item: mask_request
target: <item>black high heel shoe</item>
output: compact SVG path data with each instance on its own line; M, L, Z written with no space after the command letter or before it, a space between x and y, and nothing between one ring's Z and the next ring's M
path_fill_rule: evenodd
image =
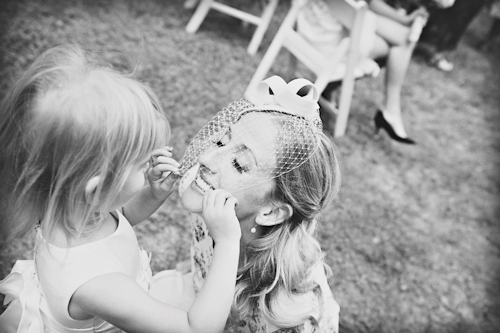
M398 142L400 142L406 144L414 145L415 143L416 142L411 139L407 138L403 138L397 135L392 126L387 121L384 117L382 112L379 109L374 119L376 130L376 134L381 128L386 131L390 138Z

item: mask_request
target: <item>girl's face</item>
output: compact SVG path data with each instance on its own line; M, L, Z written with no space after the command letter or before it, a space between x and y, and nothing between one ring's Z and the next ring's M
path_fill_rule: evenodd
M202 199L206 192L212 189L223 189L228 191L239 200L236 210L237 215L240 220L250 214L254 214L259 205L274 186L274 181L270 175L269 170L276 166L275 142L278 132L278 128L270 115L266 113L252 112L245 115L228 129L228 131L203 153L198 157L199 169L195 166L185 175L183 181L187 181L186 188L181 194L181 200L184 207L189 211L195 213L202 213Z
M127 178L121 191L118 196L113 203L114 209L117 209L122 207L135 195L144 187L146 178L145 173L149 166L150 158L145 158L133 166Z

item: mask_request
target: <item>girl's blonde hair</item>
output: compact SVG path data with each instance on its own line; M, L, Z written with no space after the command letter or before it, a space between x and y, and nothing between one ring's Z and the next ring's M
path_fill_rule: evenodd
M50 49L42 54L10 89L2 102L0 122L0 176L3 183L2 203L7 213L2 222L3 232L16 236L22 235L40 220L49 233L56 223L60 224L68 235L76 236L92 231L100 222L111 202L117 197L132 166L149 155L152 150L166 144L170 135L170 128L161 108L157 97L148 86L114 70L110 65L96 59L76 46L61 46ZM101 176L101 181L91 197L84 195L87 182L95 176Z
M283 317L283 313L278 314L279 305L278 296L297 294L315 290L316 285L312 278L312 271L317 264L322 262L323 254L320 246L315 237L318 215L336 196L340 187L340 167L335 146L328 136L321 132L318 135L318 146L310 158L303 164L287 173L275 178L275 187L264 200L279 204L287 203L293 207L293 215L282 223L271 227L257 227L259 237L248 245L246 250L247 262L239 271L235 297L235 310L241 319L251 317L259 310L269 322L279 327L289 327L298 325L304 321L305 317L296 316ZM296 136L293 142L289 142L289 154L283 158L293 158L298 149L292 149L302 145L300 136ZM329 268L324 264L328 273Z

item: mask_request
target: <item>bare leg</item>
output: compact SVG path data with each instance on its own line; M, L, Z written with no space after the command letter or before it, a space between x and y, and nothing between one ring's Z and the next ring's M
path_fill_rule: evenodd
M401 137L406 138L407 136L403 123L401 112L401 92L411 58L416 43L408 42L409 27L403 25L384 17L377 16L377 37L372 55L374 57L382 56L387 53L386 75L385 80L384 117L393 127L395 132Z
M376 33L385 40L388 44L392 46L399 45L406 45L408 42L408 38L410 27L402 24L386 17L382 16L376 14Z
M403 124L401 113L401 91L415 44L413 43L406 46L391 47L387 61L386 81L385 84L386 88L385 101L385 113L386 119L392 124L395 131L398 135L404 138L407 137Z

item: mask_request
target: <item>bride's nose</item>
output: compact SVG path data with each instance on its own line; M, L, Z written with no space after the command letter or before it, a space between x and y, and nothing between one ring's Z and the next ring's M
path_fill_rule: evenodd
M219 173L220 172L220 168L221 156L220 151L221 150L216 147L212 147L208 149L204 152L204 153L200 155L198 159L198 163L201 165L199 166L204 168L205 172L209 172L213 174Z

